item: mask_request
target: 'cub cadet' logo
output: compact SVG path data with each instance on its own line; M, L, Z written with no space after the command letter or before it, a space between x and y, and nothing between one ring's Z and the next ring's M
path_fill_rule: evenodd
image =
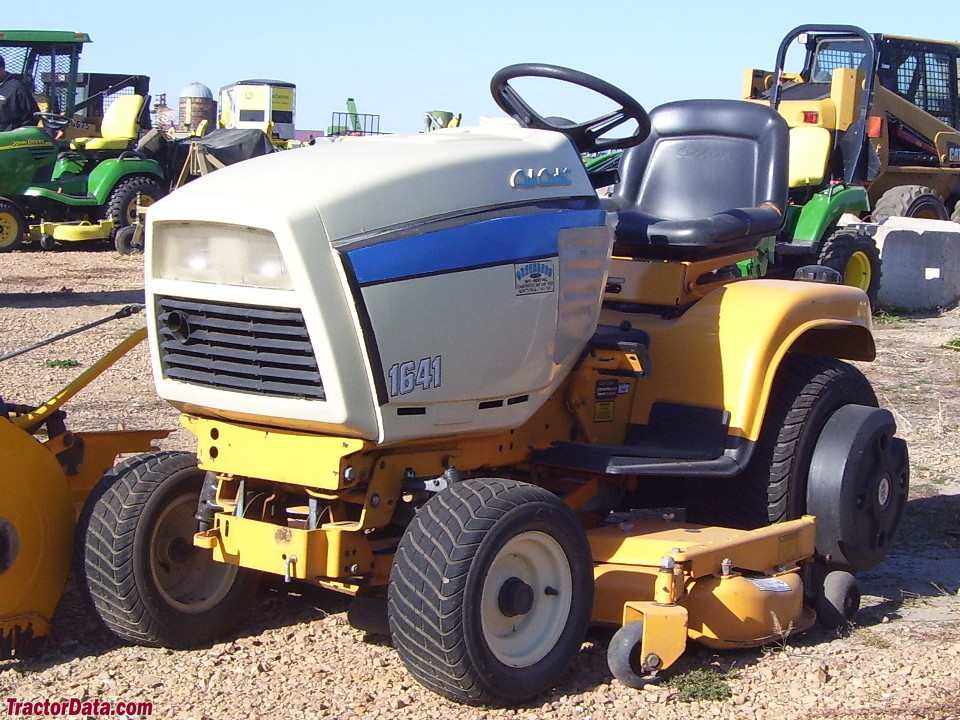
M518 168L510 175L509 182L510 186L515 189L529 189L539 187L543 188L561 186L568 186L572 184L570 175L571 171L567 168L540 168L539 170Z

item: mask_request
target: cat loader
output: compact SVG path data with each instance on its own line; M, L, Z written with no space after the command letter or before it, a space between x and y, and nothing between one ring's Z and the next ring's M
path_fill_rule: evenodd
M68 429L61 406L147 337L144 328L132 334L49 400L38 407L0 401L0 563L0 658L20 657L36 652L48 638L52 614L63 592L74 555L74 537L77 520L102 475L110 469L120 453L141 453L151 449L153 441L168 436L167 431L105 431L75 432ZM112 317L125 317L133 310L126 308Z
M881 278L880 256L873 237L844 225L840 218L848 212L878 223L894 215L960 221L960 100L958 76L960 69L960 43L871 33L852 25L802 25L788 32L778 48L774 72L754 68L746 71L742 97L777 109L790 126L790 203L784 228L779 234L773 254L776 264L789 269L813 260L841 271L847 283L863 288L875 302ZM789 55L790 48L800 43L802 60L794 66Z
M860 603L854 574L879 564L892 548L905 508L909 479L907 447L855 362L875 357L868 297L823 266L804 268L799 280L743 279L732 268L780 230L787 208L787 123L770 107L731 99L670 102L649 113L627 93L597 78L555 65L525 64L503 68L491 81L492 96L520 127L441 129L428 134L375 136L256 158L198 179L150 207L146 226L147 312L154 379L159 395L182 412L182 422L198 439L197 453L150 454L104 479L81 530L85 583L100 618L120 638L147 645L187 648L227 634L258 575L269 573L354 595L348 618L357 627L389 633L409 672L428 688L462 703L509 706L528 701L561 682L591 623L617 628L607 652L612 674L631 687L653 681L679 658L690 638L713 648L754 647L806 629L816 620L843 626ZM614 109L586 123L540 116L515 88L530 78L582 86L606 97ZM579 154L626 147L620 181L604 201L592 187ZM112 539L117 507L125 507L128 537Z

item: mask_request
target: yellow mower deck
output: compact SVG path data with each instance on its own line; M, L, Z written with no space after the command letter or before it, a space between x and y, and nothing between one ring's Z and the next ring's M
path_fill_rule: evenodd
M759 646L812 626L816 615L804 605L800 565L814 557L815 518L807 517L754 530L701 526L664 520L632 519L586 531L594 562L595 592L592 620L595 624L624 625L637 621L644 622L641 658L657 657L650 671L666 669L681 656L689 637L715 649ZM330 522L315 528L276 525L234 515L232 511L216 514L213 529L195 534L194 545L212 551L215 560L323 585L343 591L356 592L360 586L353 579L362 573L371 577L374 584L387 582L392 558L391 548L371 542L350 522Z

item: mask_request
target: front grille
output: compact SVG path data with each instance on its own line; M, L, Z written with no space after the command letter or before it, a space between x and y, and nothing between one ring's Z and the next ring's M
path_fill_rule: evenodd
M321 378L302 313L297 309L271 308L172 298L157 298L156 303L160 356L163 374L167 378L201 386L264 395L319 400L325 399Z

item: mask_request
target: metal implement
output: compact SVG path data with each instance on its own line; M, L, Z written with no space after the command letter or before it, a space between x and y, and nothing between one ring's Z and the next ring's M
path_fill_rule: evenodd
M92 489L120 453L141 452L151 449L153 441L168 436L168 431L121 431L73 432L66 427L62 406L145 338L145 329L139 329L46 402L36 408L0 402L0 590L0 658L24 654L35 648L50 633L50 620L61 595L72 560L76 522ZM5 359L136 311L139 306L127 306L111 316L5 356Z

